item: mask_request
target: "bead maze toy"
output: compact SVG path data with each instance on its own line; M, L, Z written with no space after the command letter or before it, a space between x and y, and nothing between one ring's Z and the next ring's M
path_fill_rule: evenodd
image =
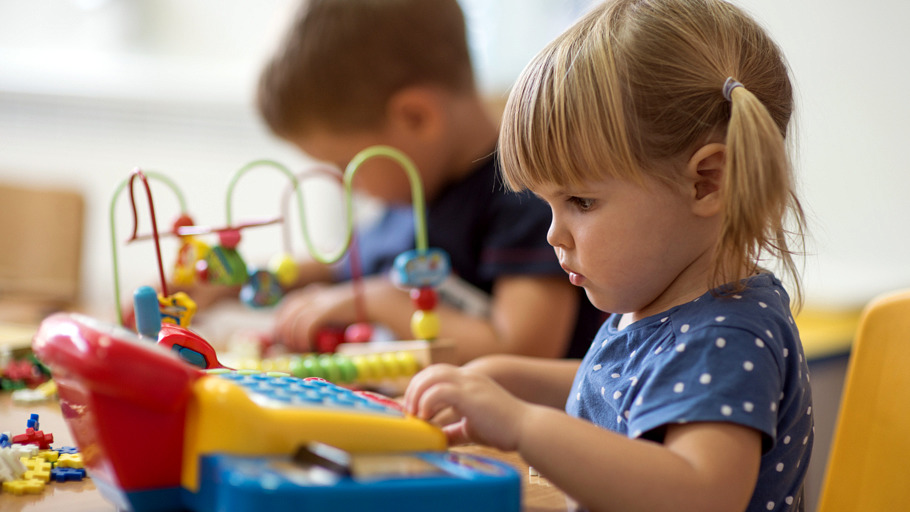
M131 240L138 240L133 181L138 178L145 184L162 287L160 294L149 288L135 293L136 331L116 325L79 315L58 313L42 321L32 349L53 375L65 419L81 451L86 468L101 492L120 509L136 511L192 510L202 512L291 508L374 511L387 510L439 510L520 511L520 480L513 468L491 459L447 452L445 437L440 428L405 413L396 402L382 395L338 385L412 373L425 362L399 353L296 355L260 362L269 365L268 371L225 368L208 342L188 328L195 306L188 297L167 293L148 177L170 182L160 174L137 171L117 189L110 211L117 304L120 300L113 204L120 192L129 185L135 219ZM416 248L397 257L393 275L397 282L411 291L416 310L411 322L415 337L424 340L435 338L438 330L433 289L449 273L447 254L427 247L421 184L411 161L392 148L371 147L357 155L343 174L348 222L343 247L326 256L315 250L307 234L298 181L292 173L286 172L298 197L299 215L308 249L317 261L336 262L350 246L353 231L351 185L354 173L367 158L388 157L398 161L409 175L414 200ZM182 238L176 273L236 284L271 279L244 269L237 248L239 230L280 220L233 224L229 202L226 228L194 227L184 211L171 233ZM219 233L219 245L211 249L194 237L204 234ZM136 440L141 440L147 457L136 456ZM251 299L255 306L266 306L271 300ZM282 279L280 269L271 272L276 281Z

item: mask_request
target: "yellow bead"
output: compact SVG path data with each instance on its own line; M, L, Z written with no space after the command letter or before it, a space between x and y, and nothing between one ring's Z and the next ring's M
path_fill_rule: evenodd
M395 357L393 353L385 353L380 355L380 359L384 368L383 377L388 378L394 378L400 376L399 366Z
M409 377L416 374L420 369L416 358L413 353L404 351L396 353L395 357L402 375L403 376Z
M299 276L299 270L296 263L290 254L286 253L282 253L273 257L269 263L269 270L274 274L281 285L287 287L293 285L297 280Z
M416 339L434 339L439 335L440 324L438 316L434 311L430 311L416 310L411 319L411 330Z

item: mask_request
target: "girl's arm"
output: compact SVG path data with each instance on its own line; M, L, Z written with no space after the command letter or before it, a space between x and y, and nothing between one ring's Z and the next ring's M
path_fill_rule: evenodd
M532 403L563 409L580 363L580 360L563 360L538 358L510 355L498 354L479 358L466 364L465 368L489 377L517 398Z
M409 411L423 418L431 418L441 411L453 411L461 420L445 426L444 430L452 443L476 442L509 451L517 450L526 461L583 506L592 510L696 511L743 510L751 497L757 479L762 439L757 431L733 424L717 423L698 423L668 426L662 443L630 439L548 407L530 404L516 398L485 375L449 366L437 365L422 372L414 378L405 395L405 404Z

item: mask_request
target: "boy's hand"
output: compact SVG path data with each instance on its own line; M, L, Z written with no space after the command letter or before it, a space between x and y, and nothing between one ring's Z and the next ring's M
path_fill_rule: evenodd
M305 352L310 351L317 332L320 328L329 325L349 325L356 321L353 289L349 283L332 285L312 284L302 289L290 293L280 302L276 316L275 339L295 352Z
M510 452L517 449L523 423L527 414L533 406L514 397L487 376L462 368L442 364L431 366L414 376L405 393L405 407L407 411L422 419L434 421L441 424L450 445L475 442Z

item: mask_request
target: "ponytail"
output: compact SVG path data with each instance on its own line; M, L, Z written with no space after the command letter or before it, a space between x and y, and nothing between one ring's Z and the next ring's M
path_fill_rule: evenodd
M782 269L792 280L797 304L801 304L802 296L798 271L788 239L795 234L798 242L802 241L804 221L802 208L795 194L790 163L783 134L764 105L751 91L737 82L731 87L729 78L723 92L730 102L731 113L726 135L727 157L724 185L725 211L715 275L718 280L736 270L725 266L747 263L751 265L750 271L757 271L763 255L771 255L779 258ZM787 227L788 213L793 215L795 233L789 232Z

